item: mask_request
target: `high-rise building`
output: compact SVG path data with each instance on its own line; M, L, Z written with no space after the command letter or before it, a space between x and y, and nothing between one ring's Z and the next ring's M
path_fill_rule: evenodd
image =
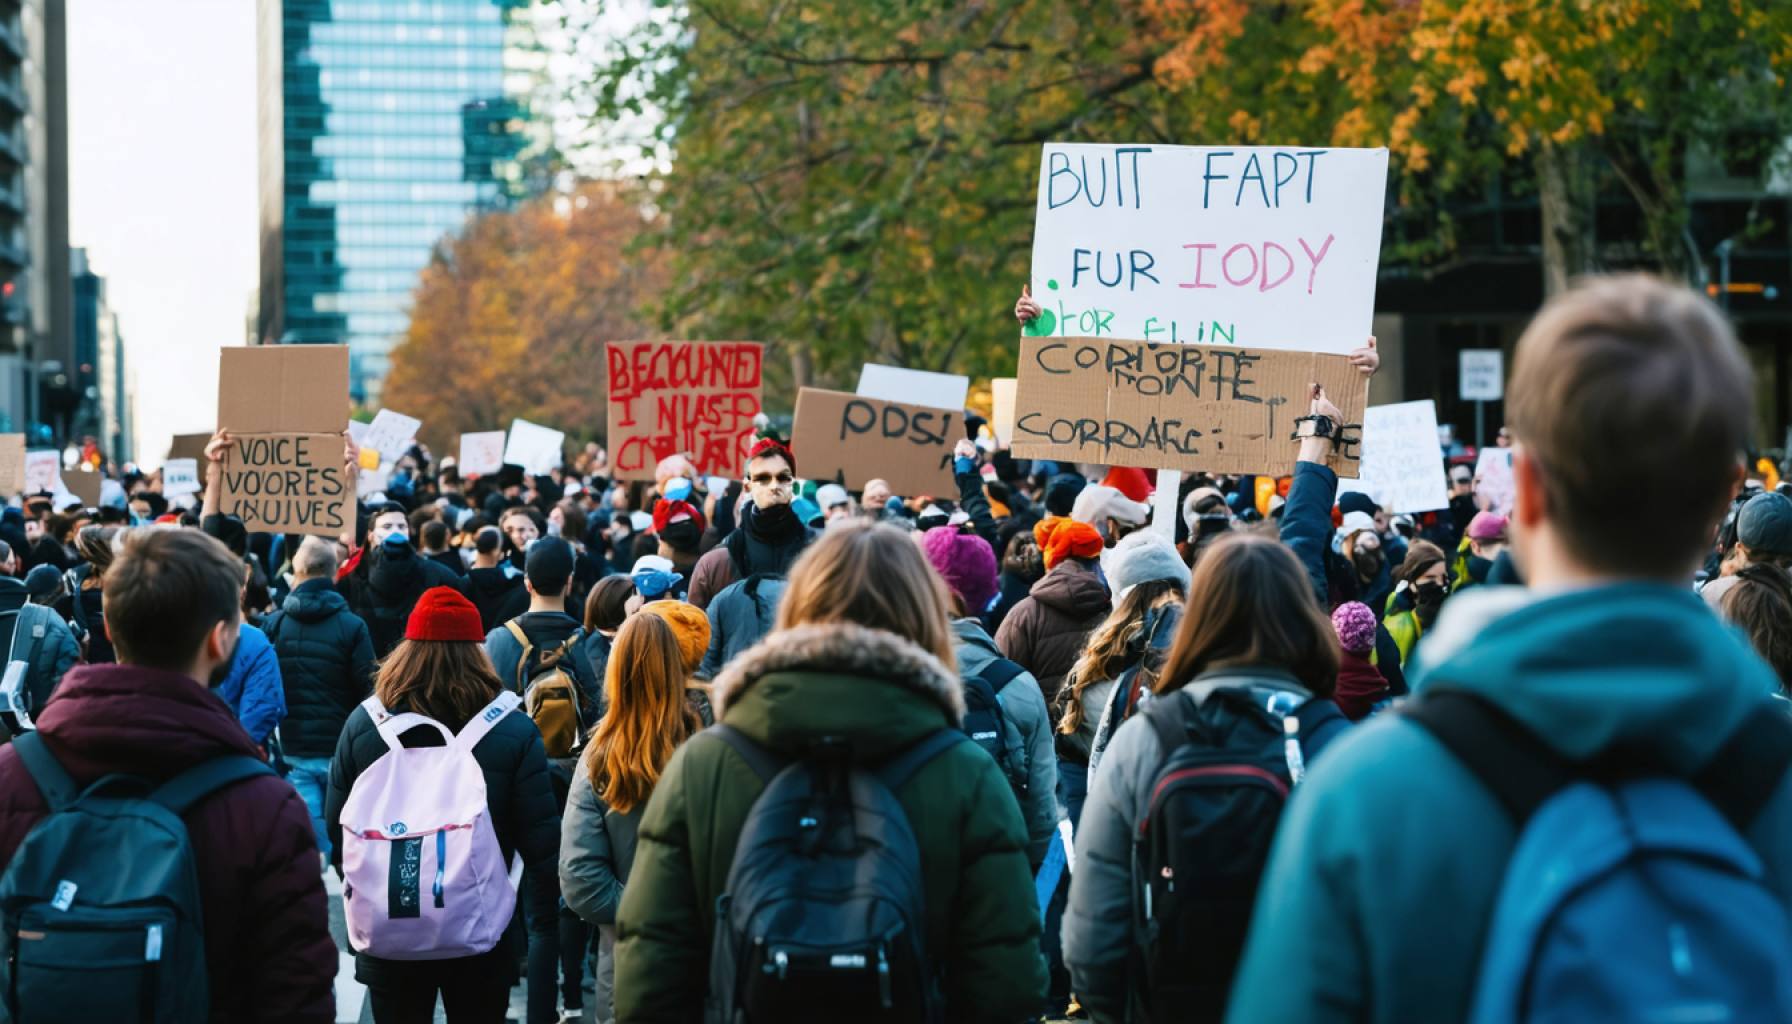
M259 0L261 272L256 336L261 343L347 343L351 351L351 386L357 401L375 402L386 371L389 352L406 328L413 289L436 244L476 211L502 206L524 190L516 158L526 145L527 97L532 82L528 0Z
M72 324L74 357L70 377L81 399L69 433L76 437L94 436L104 454L120 462L134 458L130 378L117 317L109 305L106 280L91 267L85 249L75 247L70 254L73 298Z

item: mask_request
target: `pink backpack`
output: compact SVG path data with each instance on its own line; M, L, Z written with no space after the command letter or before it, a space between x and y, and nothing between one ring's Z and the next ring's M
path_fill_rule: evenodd
M416 713L392 714L373 696L362 703L390 749L357 777L341 813L345 920L351 944L356 951L393 960L431 960L463 957L490 951L503 935L515 908L522 863L519 856L507 872L490 817L484 776L472 750L497 722L521 703L517 694L505 690L455 735L437 721ZM442 733L446 746L407 748L400 743L401 734L414 727L433 727Z

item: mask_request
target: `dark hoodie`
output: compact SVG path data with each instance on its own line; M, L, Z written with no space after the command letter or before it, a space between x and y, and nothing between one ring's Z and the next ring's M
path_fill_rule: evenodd
M395 648L402 639L410 613L423 593L432 587L447 586L465 594L462 579L446 568L421 556L408 543L401 547L369 546L340 587L352 611L366 622L371 634L375 656L383 658Z
M505 615L511 595L523 589L523 575L511 569L507 563L493 568L470 568L465 578L464 588L469 598L480 611L482 626L488 632L509 619Z
M284 686L287 715L281 725L282 748L289 757L328 758L334 753L337 738L350 712L370 693L376 667L369 626L349 610L347 601L322 578L302 582L261 627L274 645Z
M1033 585L1028 596L1017 603L1003 621L995 639L1004 656L1026 668L1037 679L1049 708L1081 653L1088 634L1103 622L1111 607L1108 589L1094 565L1070 558L1057 566Z
M184 817L191 838L202 903L212 1022L227 1024L251 1022L333 1022L338 955L328 929L327 906L311 819L296 791L282 779L266 775L233 785L199 802ZM138 775L158 783L205 760L224 755L259 756L255 746L224 702L183 675L132 666L84 666L71 671L37 720L45 745L79 785L113 773ZM0 747L0 864L9 861L31 828L48 813L46 802L13 751ZM128 862L127 851L116 851L120 864Z

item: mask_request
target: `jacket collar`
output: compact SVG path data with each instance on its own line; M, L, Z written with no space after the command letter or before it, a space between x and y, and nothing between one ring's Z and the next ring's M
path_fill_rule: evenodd
M955 673L921 647L894 634L849 623L809 624L769 634L761 643L736 658L714 681L712 692L718 722L726 718L728 709L763 677L782 672L819 672L880 678L930 698L944 710L955 725L962 722L965 708L961 682Z

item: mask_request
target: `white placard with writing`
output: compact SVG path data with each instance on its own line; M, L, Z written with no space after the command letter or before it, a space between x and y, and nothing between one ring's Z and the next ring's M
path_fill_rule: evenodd
M1460 398L1465 401L1500 401L1503 397L1503 352L1499 349L1465 349L1460 352L1459 373Z
M197 493L202 489L198 477L197 460L191 458L167 459L162 466L162 492L165 498L170 498Z
M874 364L864 364L856 393L861 397L955 411L963 411L969 387L969 377L962 375L940 373Z
M1502 515L1510 515L1515 495L1515 486L1511 466L1512 449L1508 448L1482 448L1479 454L1476 467L1474 489L1479 502L1490 510Z
M504 430L460 434L458 469L463 476L487 475L498 472L503 464L507 438Z
M1034 336L1079 336L1346 353L1364 344L1371 331L1387 170L1387 150L1310 147L1211 147L1051 143L1042 150L1030 286L1044 313L1024 330Z
M1440 448L1434 401L1426 400L1367 407L1364 417L1360 479L1340 481L1340 491L1360 491L1368 494L1389 513L1415 513L1448 508L1448 483Z
M503 458L503 462L520 466L528 473L542 475L561 467L565 433L518 418L513 420Z
M26 494L37 494L47 492L55 494L66 493L61 477L61 463L59 453L53 450L27 451L25 459Z
M379 452L384 462L394 462L401 458L412 444L421 425L421 420L386 409L381 409L360 437L356 439L359 446Z

